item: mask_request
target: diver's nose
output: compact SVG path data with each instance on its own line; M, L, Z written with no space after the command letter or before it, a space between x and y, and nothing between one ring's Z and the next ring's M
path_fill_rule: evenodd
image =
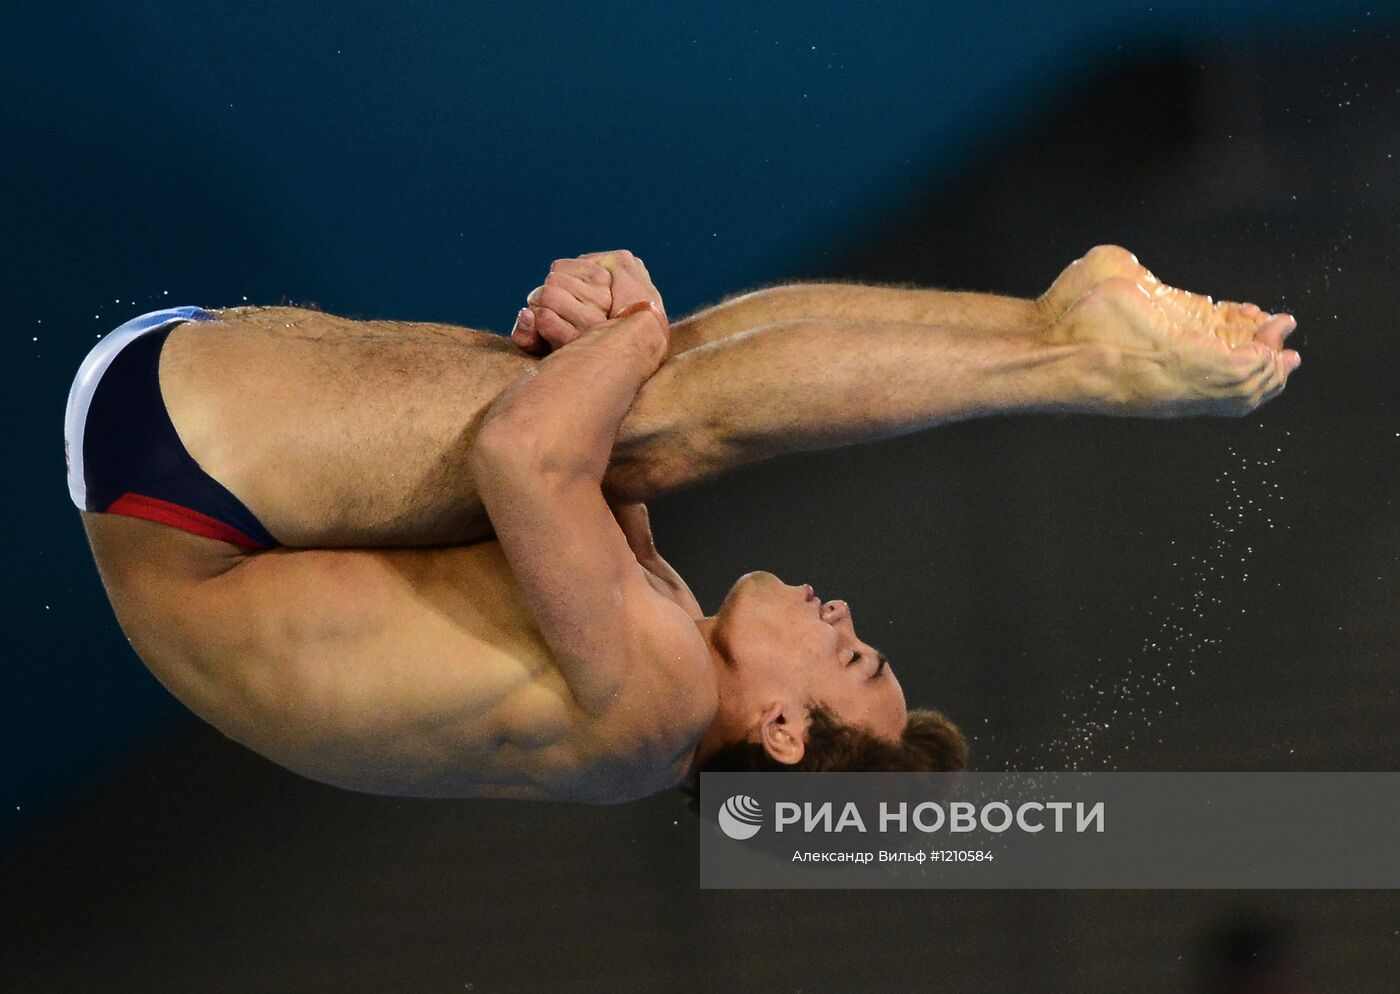
M831 624L836 624L851 617L847 603L842 600L831 600L822 605L821 612L821 618Z

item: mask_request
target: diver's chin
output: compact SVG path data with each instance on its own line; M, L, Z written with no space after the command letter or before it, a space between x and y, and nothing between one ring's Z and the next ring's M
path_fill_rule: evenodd
M780 585L784 585L782 580L774 574L769 572L759 570L747 573L740 577L735 586L748 583L770 583Z
M741 576L733 583L721 606L722 612L727 605L731 607L738 602L756 596L762 597L766 592L780 590L784 585L780 579L773 574L763 571L752 571Z

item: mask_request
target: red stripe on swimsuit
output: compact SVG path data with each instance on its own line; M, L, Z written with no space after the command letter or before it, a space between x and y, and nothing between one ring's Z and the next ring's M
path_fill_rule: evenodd
M225 523L184 506L156 498L129 492L124 494L105 509L106 513L117 514L143 519L170 526L201 536L219 540L251 549L262 549L266 546Z

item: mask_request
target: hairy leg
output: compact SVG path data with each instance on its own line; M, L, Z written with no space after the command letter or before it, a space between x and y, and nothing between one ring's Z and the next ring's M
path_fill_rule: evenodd
M220 312L218 322L183 325L172 333L160 360L162 389L175 426L195 460L243 500L280 542L299 547L451 544L488 538L492 532L465 458L487 406L503 388L536 362L496 335L442 324L354 320L296 308L241 308ZM961 407L967 391L961 386L944 391L952 407L934 397L947 375L936 376L894 407L852 403L840 398L864 384L887 382L907 366L911 351L944 356L939 344L961 344L981 356L992 343L980 327L964 332L862 322L786 320L787 313L820 304L822 288L801 303L791 288L778 288L712 308L677 326L698 345L671 359L644 387L620 430L605 488L621 500L648 500L769 455L855 441L936 423ZM834 388L825 399L809 393L825 384Z
M476 493L466 457L484 410L501 390L534 362L498 336L447 325L355 320L294 308L243 308L220 312L218 322L183 324L172 333L161 356L161 388L178 433L197 462L247 504L279 542L298 547L461 544L491 536L490 525Z
M1244 413L1280 391L1298 356L1281 348L1291 321L1175 292L1166 307L1130 279L1115 276L1056 316L1041 303L932 291L872 290L873 296L845 294L850 320L785 320L802 288L726 305L686 322L692 346L667 361L643 387L619 431L604 489L617 500L647 500L777 454L851 444L984 414L1045 410L1157 416ZM507 385L538 361L519 353L507 339L448 325L350 320L293 308L224 311L219 322L184 325L171 334L161 361L162 387L176 427L196 460L246 502L279 541L306 547L458 544L491 535L466 458L487 405ZM946 325L908 320L940 313L957 320ZM873 320L888 312L905 320Z
M193 458L243 500L280 542L299 547L451 544L488 538L492 533L466 459L484 411L499 392L535 362L499 336L441 324L354 320L293 308L243 308L221 312L217 323L191 323L172 333L161 359L161 384L173 420ZM649 500L770 455L882 437L970 413L971 389L990 372L989 357L1014 358L1020 341L987 333L853 322L776 321L793 303L790 293L774 308L761 297L737 304L740 314L764 325L743 329L727 307L713 308L688 323L707 342L669 360L646 385L620 428L605 489L620 500ZM886 384L882 403L859 398L874 383Z
M739 294L672 325L671 356L756 328L783 323L811 321L835 321L863 324L873 323L914 324L971 331L999 332L1026 328L1040 317L1040 305L1034 301L974 292L845 284L789 284Z
M499 391L534 361L497 336L442 324L354 320L293 308L241 308L224 311L216 327L190 325L173 334L162 358L162 381L172 416L194 458L244 500L278 539L294 546L432 544L469 541L489 536L490 528L464 458L484 409ZM788 434L789 445L730 444L736 426L749 442L784 425L752 360L772 361L772 338L799 348L792 326L815 324L830 332L840 321L866 327L882 322L974 333L1023 332L1039 318L1038 303L983 294L834 284L797 284L741 294L674 324L670 357L705 348L704 357L684 362L647 386L619 434L615 463L605 484L611 494L643 500L722 472L726 466L812 443ZM755 392L739 402L750 418L735 426L736 410L718 410L738 383ZM757 329L767 329L765 341L736 343ZM809 364L798 382L813 381ZM739 374L729 385L710 381ZM731 337L736 345L711 354Z

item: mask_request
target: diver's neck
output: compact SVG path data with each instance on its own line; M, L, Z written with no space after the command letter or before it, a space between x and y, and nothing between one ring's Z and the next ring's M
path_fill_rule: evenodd
M746 736L749 730L745 721L742 703L743 687L734 670L733 665L716 645L713 638L715 618L703 618L696 622L708 648L716 679L717 701L713 719L701 734L692 755L688 775L697 774L720 748Z

